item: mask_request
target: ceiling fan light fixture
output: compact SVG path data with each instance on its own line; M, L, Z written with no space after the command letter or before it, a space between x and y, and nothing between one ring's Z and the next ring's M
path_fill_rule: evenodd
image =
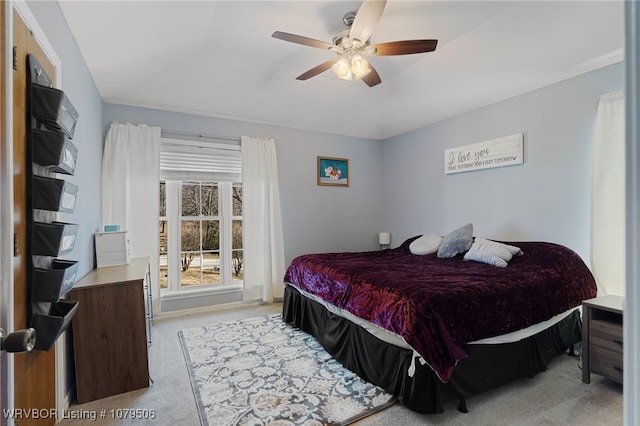
M352 78L351 66L347 58L343 57L336 61L332 67L332 69L336 76L342 79L351 80Z
M330 51L339 56L338 60L328 60L316 66L295 78L299 80L306 80L326 71L331 68L337 77L346 80L362 80L368 87L374 87L382 82L377 71L363 56L397 56L431 52L436 49L438 40L432 39L401 40L370 45L370 38L385 8L387 0L362 0L362 4L356 12L349 12L343 17L343 21L347 27L333 36L331 43L293 34L277 31L273 32L272 37L294 43Z
M369 64L361 55L357 54L353 56L343 56L333 64L332 69L336 76L345 80L359 80L371 71Z
M363 77L368 74L371 70L367 61L360 55L354 55L351 60L351 71L354 75L354 79L359 79Z

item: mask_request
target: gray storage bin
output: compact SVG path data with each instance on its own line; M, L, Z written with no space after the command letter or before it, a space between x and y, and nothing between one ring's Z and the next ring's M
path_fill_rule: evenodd
M77 310L79 302L75 301L70 301L62 300L55 303L51 303L48 315L38 314L33 314L31 320L30 326L36 330L36 340L34 348L38 350L46 351L50 350L62 332L67 329L73 316Z
M32 189L32 208L53 211L72 213L75 206L78 187L64 180L34 175Z
M75 244L78 225L60 222L45 223L43 222L34 222L33 225L31 254L34 255L57 257L71 252Z
M33 140L32 155L34 163L47 168L53 172L74 175L78 152L77 148L68 137L61 133L42 129L32 129Z
M32 86L33 103L32 107L34 117L44 124L48 129L63 132L72 139L74 134L76 123L78 119L78 113L63 91L34 83Z
M32 300L36 302L55 302L62 298L75 284L79 262L59 259L54 259L50 268L34 268L33 273Z

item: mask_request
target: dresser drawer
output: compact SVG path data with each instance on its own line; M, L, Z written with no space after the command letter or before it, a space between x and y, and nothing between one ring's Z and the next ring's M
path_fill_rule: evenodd
M582 374L582 382L590 383L590 373L596 373L623 384L623 311L624 297L616 295L607 295L583 301L583 321Z
M623 350L623 330L621 324L598 320L591 320L589 332L590 344L591 345L602 347L621 354Z
M620 383L623 383L623 356L621 352L607 349L603 347L590 345L589 351L590 363L590 371L604 376Z

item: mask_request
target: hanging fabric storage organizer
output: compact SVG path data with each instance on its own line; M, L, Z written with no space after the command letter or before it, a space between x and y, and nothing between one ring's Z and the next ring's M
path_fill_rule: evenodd
M54 173L74 175L78 151L72 142L78 117L78 113L63 91L51 87L53 83L33 55L28 55L29 80L27 98L27 109L30 115L30 125L27 129L26 153L28 170L32 178L27 180L27 208L31 213L27 215L27 258L30 263L27 276L28 322L36 331L35 350L49 351L69 324L78 307L78 302L63 299L75 283L78 267L77 261L56 258L72 252L79 225L58 221L56 213L72 213L75 207L78 187L70 182L54 177Z
M32 86L33 103L32 104L32 116L51 130L62 132L72 140L78 116L77 112L63 91L35 82Z
M33 268L33 274L34 282L38 284L32 287L32 299L37 301L48 302L56 302L64 296L72 288L76 281L78 265L76 261L71 261L59 259L53 259L52 263L50 268Z
M71 252L74 246L78 225L54 221L50 223L44 222L33 222L32 227L32 247L31 254L38 256L48 256L53 257L62 256Z
M74 209L78 187L64 180L34 175L33 178L32 207L35 209L72 213Z
M64 134L52 131L41 129L32 129L33 162L53 172L70 175L74 175L78 151L74 144Z

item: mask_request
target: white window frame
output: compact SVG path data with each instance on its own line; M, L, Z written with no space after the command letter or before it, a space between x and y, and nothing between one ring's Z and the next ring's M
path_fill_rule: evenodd
M233 204L232 195L233 182L217 182L205 180L199 182L204 183L214 183L218 185L218 216L208 217L206 219L218 220L220 225L220 244L219 248L220 262L220 283L215 283L184 286L181 281L181 268L179 267L181 258L181 222L183 221L181 201L181 190L183 181L166 180L165 185L165 216L160 217L160 221L167 221L167 277L168 283L166 289L161 289L161 296L173 293L181 293L192 291L227 289L233 287L242 286L243 280L233 280L232 249L232 226L234 220L242 220L242 216L233 216L232 211ZM197 220L205 220L200 215Z

